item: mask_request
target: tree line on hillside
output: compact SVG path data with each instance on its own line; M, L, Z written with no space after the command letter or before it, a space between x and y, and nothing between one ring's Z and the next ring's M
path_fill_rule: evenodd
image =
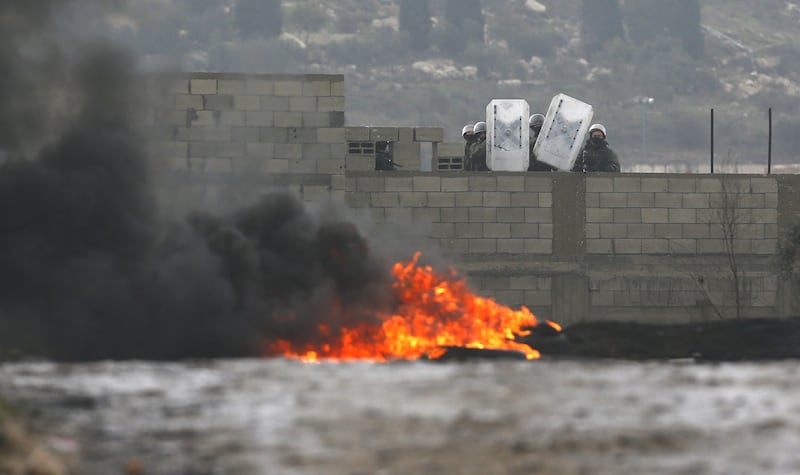
M666 36L678 39L687 53L694 59L702 57L704 48L700 14L701 8L699 0L675 0L668 2L661 0L583 0L581 10L581 34L584 51L589 57L594 52L615 39L640 43L662 36ZM461 54L470 43L483 43L485 20L480 0L444 0L443 20L439 31L435 36L433 27L430 0L397 0L399 29L408 35L409 46L415 51L425 51L436 43L443 52L453 55ZM268 38L279 36L283 29L283 13L281 0L237 0L234 6L235 21L242 37L257 36ZM303 12L308 20L312 12Z

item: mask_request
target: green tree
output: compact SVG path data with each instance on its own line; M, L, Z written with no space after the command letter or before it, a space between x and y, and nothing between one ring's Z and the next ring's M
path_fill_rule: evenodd
M624 38L624 32L622 20L622 16L618 0L583 0L582 4L581 27L581 41L587 56L591 56L592 52L603 47L609 41L615 38Z
M430 46L431 42L430 38L431 30L431 16L428 0L399 0L399 27L400 31L405 32L409 35L410 41L410 45L414 50L421 51L427 50Z
M234 11L236 24L239 29L241 36L245 37L254 36L261 36L267 38L277 37L282 33L283 23L283 17L280 0L237 0Z

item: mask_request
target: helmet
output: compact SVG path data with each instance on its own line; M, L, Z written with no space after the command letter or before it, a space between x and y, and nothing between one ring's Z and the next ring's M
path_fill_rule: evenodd
M487 126L486 122L480 121L482 122L478 122L474 125L473 132L476 134L480 132L486 132L487 128Z
M607 135L605 126L599 123L598 123L590 125L589 132L590 136L593 131L600 131L603 133L604 139Z
M469 125L465 125L462 129L462 138L469 134L473 133L473 127L475 127L471 124L467 124Z
M536 126L541 127L543 124L545 119L544 115L540 114L537 113L530 116L529 121L529 127L534 127Z

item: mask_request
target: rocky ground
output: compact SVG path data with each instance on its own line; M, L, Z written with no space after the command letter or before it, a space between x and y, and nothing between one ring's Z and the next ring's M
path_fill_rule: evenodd
M0 364L0 390L16 407L48 452L77 460L72 473L93 474L390 474L426 473L557 474L657 473L662 474L780 474L800 472L800 410L797 362L779 360L797 357L798 320L731 322L661 326L607 323L578 325L567 329L561 337L536 335L544 356L539 362L484 359L473 353L460 361L329 364L306 364L285 360L225 360L161 363L139 362L102 362L82 364L12 363ZM61 474L65 471L3 472L0 457L0 473ZM0 447L8 448L7 428Z

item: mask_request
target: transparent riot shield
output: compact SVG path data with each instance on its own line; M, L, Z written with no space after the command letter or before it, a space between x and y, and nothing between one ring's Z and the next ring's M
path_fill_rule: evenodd
M487 167L493 171L527 171L529 162L529 130L528 125L529 105L525 99L495 99L488 104L486 109L487 123Z
M564 94L558 94L552 100L546 115L545 120L534 147L534 152L538 160L562 170L570 171L581 149L593 116L593 107L588 104Z

